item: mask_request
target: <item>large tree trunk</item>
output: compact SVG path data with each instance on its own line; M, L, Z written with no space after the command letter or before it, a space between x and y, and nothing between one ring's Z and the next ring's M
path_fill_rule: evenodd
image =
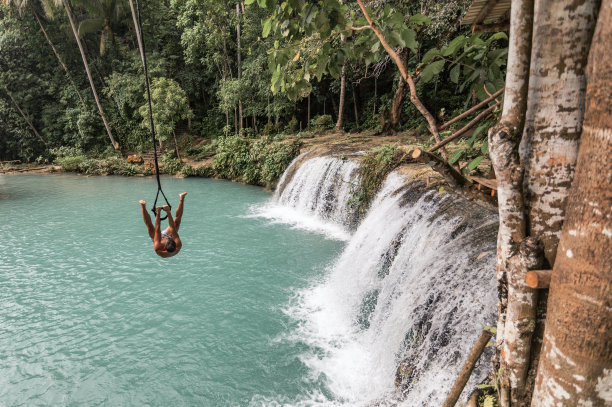
M557 253L551 284L547 323L532 405L540 407L555 406L612 406L612 211L612 131L610 125L612 121L612 58L609 47L612 36L612 1L606 0L602 7L589 59L586 98L586 108L575 177L569 194L565 219Z
M32 11L47 41L51 47L54 53L60 64L64 70L67 76L74 88L83 106L85 106L85 102L81 94L68 69L47 33L37 13L33 8Z
M537 292L526 286L523 275L530 269L542 266L543 256L552 265L564 214L565 202L573 174L584 105L584 70L596 12L594 0L572 1L539 0L534 11L533 0L514 0L512 6L509 58L503 113L499 123L489 134L491 158L498 181L500 227L498 239L497 274L500 297L497 338L497 346L502 346L500 406L525 405L530 402L528 372L536 368L540 342L539 337L532 339L536 327ZM527 254L522 250L528 244L535 248ZM539 259L537 254L540 243L544 251ZM531 73L527 82L527 72Z
M236 25L237 41L237 77L240 82L241 79L241 38L240 15L240 7L239 3L236 3L236 15L237 21ZM239 97L238 104L238 116L239 130L243 130L243 110L242 101Z
M523 168L520 162L518 149L523 129L527 100L533 16L533 0L514 0L511 5L511 18L509 52L504 99L503 112L499 122L489 133L490 156L497 179L498 193L499 227L497 245L497 279L499 300L496 342L498 347L509 346L508 350L504 349L500 363L504 367L502 371L500 395L500 406L509 406L512 380L515 390L520 383L524 384L524 370L511 368L516 359L523 359L531 340L531 334L521 345L515 323L509 331L513 331L511 335L506 335L506 317L508 306L508 274L510 261L516 249L526 235L526 225L523 198ZM535 302L533 290L524 298L529 306ZM520 321L521 303L518 307L514 317ZM517 296L523 286L516 286L512 293ZM528 318L533 315L528 312L524 315ZM504 342L508 337L511 338L508 344ZM518 354L513 350L521 348ZM520 279L512 278L514 282Z
M575 168L584 109L584 100L586 85L585 68L595 24L599 0L540 0L535 3L533 43L531 58L531 72L529 80L529 97L523 137L521 144L521 159L525 166L525 183L529 191L525 202L529 217L530 233L542 241L548 263L553 265L563 222L566 199Z
M83 47L81 42L73 19L69 8L66 0L62 0L62 2L69 20L75 39L79 48L86 72L89 80L93 95L97 105L98 109L103 121L108 135L114 148L117 150L119 149L119 145L114 139L108 123L99 100L97 93L85 54Z
M345 75L346 63L342 65L341 76L341 81L338 112L336 125L335 127L336 131L341 131L343 123L343 116L345 97L346 90L345 81Z

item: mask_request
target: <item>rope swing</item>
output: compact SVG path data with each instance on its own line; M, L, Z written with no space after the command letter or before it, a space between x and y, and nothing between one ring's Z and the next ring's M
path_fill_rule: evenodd
M163 197L167 205L171 208L170 204L162 189L160 177L156 143L155 129L152 112L152 104L146 57L144 42L142 36L142 28L138 0L136 0L136 8L134 8L133 0L129 0L132 15L139 47L142 64L144 72L147 95L149 110L149 116L154 154L154 159L156 176L158 188L157 192L151 211L156 214L155 210L160 193ZM167 218L167 215L159 219L163 220Z

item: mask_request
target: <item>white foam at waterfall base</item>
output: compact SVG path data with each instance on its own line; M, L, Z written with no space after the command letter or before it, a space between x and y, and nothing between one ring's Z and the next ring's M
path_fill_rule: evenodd
M294 160L279 182L279 187L275 196L268 204L262 207L252 209L252 215L266 218L275 223L283 223L292 225L298 228L321 233L332 239L349 240L351 234L349 225L355 213L350 203L353 197L352 191L357 179L355 174L358 167L357 162L330 157L316 157L306 161L300 165L298 160ZM290 180L286 180L287 174L292 173L295 165L299 165Z
M471 239L487 227L489 231L496 221L494 216L488 215L479 227L472 227L456 232L459 220L435 215L450 197L440 197L434 191L414 199L413 203L402 205L402 193L395 193L405 182L401 175L391 174L372 205L372 209L356 231L339 259L331 266L323 280L300 292L287 311L299 326L284 339L307 344L309 349L300 359L308 366L313 380L324 377L326 392L332 395L325 403L313 398L308 405L382 405L399 401L403 406L439 406L450 389L470 349L484 326L493 323L495 306L494 259L494 236L488 245L469 244ZM413 373L402 395L394 384L396 369L402 359L408 359ZM488 374L489 366L485 360L476 370L466 388L473 388ZM478 259L483 250L490 251L487 255Z

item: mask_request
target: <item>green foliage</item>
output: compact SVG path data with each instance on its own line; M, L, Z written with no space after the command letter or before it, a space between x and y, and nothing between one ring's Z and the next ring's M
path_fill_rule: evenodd
M364 215L371 203L388 173L400 165L405 153L395 144L387 144L376 148L368 152L361 160L359 170L359 184L355 189L353 193L354 197L351 201L351 204L356 204L360 215Z
M176 81L172 79L162 77L153 79L151 90L151 96L153 107L153 117L155 125L155 130L157 138L163 141L168 140L172 136L178 122L192 118L193 114L189 106L186 94ZM139 108L139 113L143 119L140 125L150 131L149 108L147 102Z
M128 163L124 160L118 157L113 157L102 159L89 158L84 155L75 155L73 156L64 156L56 158L55 164L60 165L65 171L81 173L89 175L119 175L130 176L142 173L138 166Z
M286 92L290 99L294 100L308 95L312 91L311 78L317 78L320 82L324 75L330 75L334 78L339 78L344 63L351 60L365 61L368 65L382 59L387 53L372 29L352 29L369 26L362 12L353 5L346 5L337 0L298 1L279 3L261 0L257 2L259 6L267 8L271 15L262 22L262 37L272 36L275 40L270 52L269 67L271 74L271 92ZM410 16L388 4L383 7L368 11L390 46L410 49L415 54L418 48L417 32L431 22L428 17L417 14ZM251 0L247 4L256 2Z
M175 174L180 173L183 167L183 163L177 158L172 157L167 155L164 155L161 160L160 171L164 173L171 174Z
M334 127L334 124L331 115L318 115L313 118L310 123L311 127L316 131L323 131L328 130Z
M284 141L278 138L269 136L254 140L238 136L229 136L218 140L217 151L213 168L217 175L223 178L240 181L250 184L266 186L270 187L282 174L291 161L298 155L301 144L300 140Z
M202 165L195 168L190 165L186 164L181 168L180 174L185 177L200 177L211 178L215 176L215 171L212 165Z
M466 175L475 171L482 160L489 157L488 142L487 138L488 130L495 124L495 120L487 120L475 129L475 131L469 139L461 142L461 147L450 153L449 156L448 163L452 165L459 163L461 161L467 161L467 164L463 166L462 171Z
M460 35L454 38L446 45L438 49L434 48L426 52L421 62L421 80L425 83L429 82L442 72L445 67L449 70L448 74L451 82L457 84L461 93L465 88L470 90L469 95L473 90L479 99L484 101L488 96L487 92L492 93L504 87L505 69L507 60L508 48L504 46L508 39L505 33L499 31L485 39L480 33L469 36Z

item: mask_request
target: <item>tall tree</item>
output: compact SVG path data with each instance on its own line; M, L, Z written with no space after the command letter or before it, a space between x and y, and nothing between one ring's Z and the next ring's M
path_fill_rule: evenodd
M241 27L240 8L240 4L236 2L236 25L237 47L237 76L239 84L242 77L241 50ZM243 109L242 100L239 96L238 103L238 114L239 130L243 130Z
M93 32L101 31L99 46L100 55L104 55L108 47L109 41L114 43L114 34L113 27L125 12L124 0L79 0L78 4L82 6L88 13L88 17L79 23L78 32L80 36Z
M612 406L612 293L612 165L612 94L609 90L612 83L612 57L609 51L609 41L612 36L612 2L608 0L603 2L590 52L587 73L586 107L575 176L569 194L565 219L559 244L551 283L546 328L542 353L532 405L545 407L561 405L584 406Z
M66 75L73 86L78 97L82 104L86 105L75 82L67 67L47 32L42 22L36 5L27 0L6 0L6 3L13 6L21 13L26 9L31 11L35 18L45 38L52 49L59 63L62 67ZM39 2L48 17L51 15L51 0L43 0Z
M87 74L94 98L98 108L99 113L104 123L108 136L113 146L117 151L119 148L119 144L115 140L113 136L99 99L89 67L85 53L74 21L67 0L60 0L63 6L70 22L71 27L80 52L85 69Z
M532 335L536 327L536 315L537 293L525 285L525 275L529 269L553 264L569 186L573 176L584 107L585 65L597 11L597 1L563 1L539 0L534 10L532 1L515 0L512 4L510 47L503 114L499 124L489 134L490 153L498 182L500 224L497 263L500 298L497 336L498 346L502 347L501 406L524 405L531 399L527 382L528 370L537 367L538 348L532 349ZM533 15L533 37L530 27Z

